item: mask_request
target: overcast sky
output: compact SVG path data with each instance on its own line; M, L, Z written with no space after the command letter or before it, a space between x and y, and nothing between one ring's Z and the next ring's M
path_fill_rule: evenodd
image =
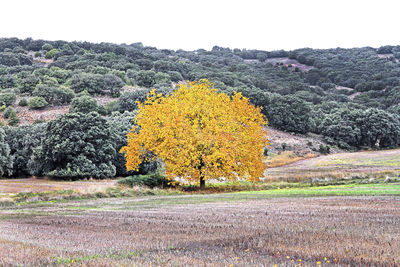
M338 0L278 0L272 1L240 0L203 0L199 1L181 0L111 0L107 1L77 0L0 0L0 37L17 37L22 38L31 37L35 39L123 43L141 42L145 45L160 48L192 50L201 48L210 49L215 45L225 47L270 50L284 49L288 50L305 47L317 48L356 47L368 46L377 47L388 44L400 45L400 1Z

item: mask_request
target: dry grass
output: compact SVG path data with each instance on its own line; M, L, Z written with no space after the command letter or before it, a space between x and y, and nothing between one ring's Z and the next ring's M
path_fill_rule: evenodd
M316 157L317 155L310 153L305 154L304 156L300 156L296 155L293 151L285 151L277 155L269 156L264 160L265 165L266 163L267 168L271 168L283 166L292 163L302 160Z
M315 179L334 179L357 178L367 178L391 176L395 176L400 174L400 149L393 149L395 150L372 151L349 153L339 153L305 160L301 160L294 163L275 168L266 169L264 181L277 181L275 180L294 182Z
M114 186L116 184L116 180L112 180L108 179L104 180L96 180L64 181L57 181L44 178L40 179L32 178L26 178L24 179L0 179L0 193L8 193L39 192L49 191L66 190L74 190L85 193L86 192L91 192L104 190L106 188Z
M247 201L184 204L188 196L181 196L176 205L177 197L172 197L161 199L155 197L136 199L102 199L44 205L36 205L14 209L0 209L0 265L55 265L114 266L118 265L143 266L270 266L277 264L281 266L317 266L319 261L323 266L337 265L342 266L397 266L400 262L400 202L398 197L340 197L259 199ZM200 196L205 199L211 196Z

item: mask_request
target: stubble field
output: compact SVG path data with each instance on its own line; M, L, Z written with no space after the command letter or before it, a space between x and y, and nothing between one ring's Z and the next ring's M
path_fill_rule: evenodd
M272 266L370 266L398 266L400 262L400 196L377 196L285 197L271 196L262 192L229 194L169 196L157 197L98 199L49 203L39 203L0 208L0 265L46 266L50 265L79 266Z

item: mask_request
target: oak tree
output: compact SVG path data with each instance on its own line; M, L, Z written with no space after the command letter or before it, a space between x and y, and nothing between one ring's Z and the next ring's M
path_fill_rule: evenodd
M231 97L223 93L219 93L206 79L199 82L189 82L178 86L178 89L167 96L163 96L152 91L144 102L138 104L138 112L136 118L136 124L127 135L127 145L120 150L125 154L127 170L137 170L141 162L155 156L163 160L168 178L180 177L190 182L200 183L200 187L204 189L206 180L223 178L231 180L245 179L251 181L257 181L263 174L265 167L262 161L263 149L268 143L266 136L267 121L260 108L252 105L247 98L242 96L241 93L236 93Z

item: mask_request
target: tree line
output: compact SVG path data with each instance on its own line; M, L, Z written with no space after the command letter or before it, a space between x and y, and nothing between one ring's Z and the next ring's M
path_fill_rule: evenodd
M254 104L261 107L271 126L288 132L301 133L313 132L322 135L330 144L347 149L358 149L368 147L388 148L400 146L400 46L369 47L349 49L299 49L292 51L268 51L224 48L216 46L210 51L199 49L195 51L171 50L145 46L141 43L121 44L35 40L31 39L0 38L0 112L4 120L1 136L2 162L11 162L5 155L13 159L13 172L9 174L9 164L1 163L3 175L19 176L17 169L24 170L22 174L53 175L68 176L67 173L88 173L91 164L106 167L118 176L118 164L109 158L118 158L116 142L125 138L126 132L110 134L113 150L106 144L95 148L111 156L105 156L98 162L95 156L88 151L81 159L85 166L74 167L75 162L64 166L57 165L67 161L51 154L50 149L43 140L51 141L53 134L47 126L71 120L83 124L89 123L93 116L109 125L112 118L134 113L137 108L136 101L143 101L151 88L156 88L158 93L169 94L177 83L187 80L193 81L207 78L222 92L232 95L239 91ZM31 109L43 109L60 105L69 105L70 113L55 120L46 122L41 121L29 126L19 126L18 106L27 106ZM93 97L107 95L115 99L106 105L99 105ZM77 139L69 139L65 148L78 149L81 145L74 144ZM22 145L25 135L35 136ZM293 60L298 63L286 64L285 60ZM299 64L307 65L308 70L303 70ZM135 89L123 91L127 87ZM338 90L338 86L346 89Z

